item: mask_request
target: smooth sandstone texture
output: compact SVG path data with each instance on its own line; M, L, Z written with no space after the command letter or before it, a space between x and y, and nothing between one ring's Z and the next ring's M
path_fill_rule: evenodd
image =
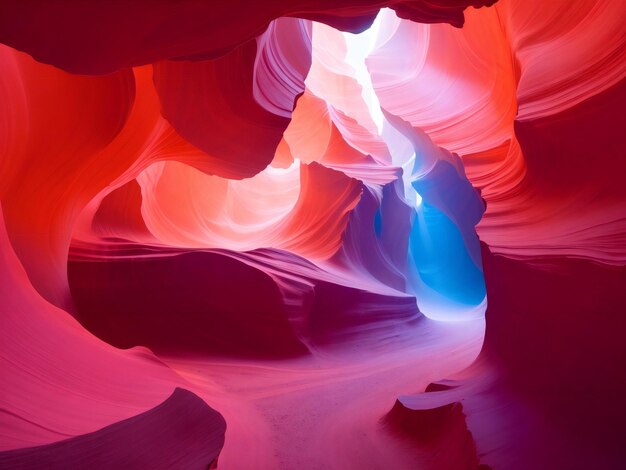
M626 33L626 3L616 0L551 1L481 0L188 1L76 2L1 1L0 7L0 467L6 468L459 469L620 469L624 463L626 262Z

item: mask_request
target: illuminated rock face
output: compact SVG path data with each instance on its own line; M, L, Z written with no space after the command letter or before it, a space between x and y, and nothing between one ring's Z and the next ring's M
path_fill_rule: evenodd
M626 80L626 3L617 0L553 1L297 1L275 2L134 2L127 4L4 2L0 5L0 260L0 359L0 468L385 468L466 469L623 468L625 453L626 328Z

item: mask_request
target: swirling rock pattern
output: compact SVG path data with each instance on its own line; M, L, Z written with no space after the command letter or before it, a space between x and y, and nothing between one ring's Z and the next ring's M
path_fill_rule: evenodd
M618 0L550 1L432 0L44 2L11 0L0 3L0 259L0 468L96 468L553 469L622 469L625 453L626 344L622 338L626 320L626 119L626 4Z

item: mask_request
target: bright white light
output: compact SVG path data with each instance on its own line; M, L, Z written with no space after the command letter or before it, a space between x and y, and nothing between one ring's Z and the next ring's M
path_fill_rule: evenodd
M392 164L403 168L404 195L407 201L416 207L421 204L422 198L414 189L411 184L411 175L416 155L412 143L385 118L378 98L374 89L370 74L366 64L366 60L376 46L383 21L394 21L395 13L387 9L381 9L370 28L362 33L356 34L346 32L342 33L346 42L347 53L344 61L355 70L355 78L362 88L362 96L368 108L371 117L377 128L378 134L386 143L392 158Z
M415 192L415 198L416 196L415 202L415 206L416 208L420 206L423 200L420 194L416 191Z
M380 11L371 27L365 31L358 34L346 32L343 33L347 48L346 63L355 69L355 78L362 88L362 96L369 109L371 117L376 125L379 135L382 131L384 118L377 95L374 90L369 72L365 61L375 46L383 17Z

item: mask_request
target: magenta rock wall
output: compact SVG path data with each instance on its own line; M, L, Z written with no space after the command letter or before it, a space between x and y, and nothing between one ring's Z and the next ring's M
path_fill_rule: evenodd
M620 0L395 0L161 1L105 2L6 0L0 4L0 469L385 469L464 470L623 469L626 462L626 2Z

